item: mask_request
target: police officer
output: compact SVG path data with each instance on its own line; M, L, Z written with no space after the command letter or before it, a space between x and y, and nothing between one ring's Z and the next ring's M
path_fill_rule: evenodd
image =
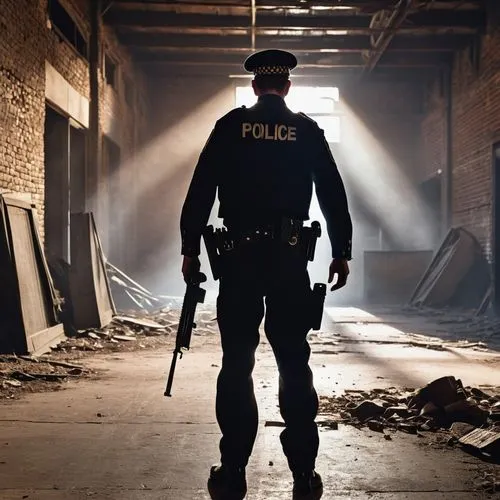
M221 464L211 468L208 486L212 498L219 500L240 500L246 496L245 468L251 454L258 427L258 415L252 380L256 349L259 343L259 326L265 314L264 330L275 355L279 371L279 404L285 427L280 438L294 480L293 499L316 499L322 496L322 479L314 470L319 442L316 420L318 399L309 365L310 349L306 337L311 325L306 313L311 296L310 282L300 242L290 237L290 228L298 227L307 220L314 183L320 207L325 218L332 251L332 259L329 269L329 284L336 278L332 291L345 285L349 273L348 262L351 258L352 227L344 186L323 132L313 120L301 113L294 113L287 108L284 99L290 88L289 72L298 64L294 54L279 50L265 50L253 54L245 60L244 68L255 75L251 85L258 99L254 106L234 109L218 120L199 158L182 210L181 227L184 278L199 270L200 237L207 223L217 192L220 203L219 213L230 236L233 248L225 254L217 302L217 314L223 352L222 366L217 381L216 414L222 434L220 442Z

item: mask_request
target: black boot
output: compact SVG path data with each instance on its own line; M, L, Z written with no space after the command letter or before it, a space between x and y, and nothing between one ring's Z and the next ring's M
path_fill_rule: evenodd
M311 471L298 473L294 472L293 475L294 480L293 491L293 500L319 500L323 494L323 485L321 476L313 470Z
M247 487L244 468L234 468L223 465L215 465L211 467L209 480L208 481L208 490L210 495L213 500L242 500L246 497Z

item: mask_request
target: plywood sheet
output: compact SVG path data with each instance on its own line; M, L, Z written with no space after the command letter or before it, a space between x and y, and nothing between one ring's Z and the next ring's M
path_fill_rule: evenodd
M41 354L64 338L63 328L57 318L55 293L39 237L34 210L30 204L18 199L0 196L1 215L2 223L0 229L0 273L3 278L2 307L0 311L0 321L2 334L0 338L0 351L7 352Z
M111 320L116 311L111 294L105 264L105 258L102 251L99 238L92 213L76 213L71 215L71 261L70 280L74 325L77 329L100 328L108 324Z

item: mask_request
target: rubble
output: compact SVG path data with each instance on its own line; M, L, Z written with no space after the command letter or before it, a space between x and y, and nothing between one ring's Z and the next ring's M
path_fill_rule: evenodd
M373 431L383 433L386 440L389 432L400 431L424 437L430 432L445 432L445 442L451 445L460 444L463 448L473 449L479 455L495 461L500 460L500 423L498 416L500 409L500 388L495 389L496 394L490 394L479 388L471 387L464 387L461 381L451 376L438 378L420 389L390 387L386 389L376 389L369 391L347 390L342 395L330 397L320 397L320 416L334 418L337 422L362 428L366 427Z
M169 302L165 307L152 312L129 310L123 311L120 315L114 316L111 322L102 328L96 328L78 331L75 336L68 338L57 346L54 350L67 353L77 351L96 351L101 352L110 351L114 352L121 351L160 347L164 345L171 345L175 340L180 317L180 310L179 303L182 303L182 299L171 298ZM213 310L208 304L205 309L197 310L196 321L197 328L193 330L193 335L211 335L218 334L218 326Z
M174 345L180 314L178 302L171 300L164 308L149 313L133 311L127 311L119 316L115 316L111 322L102 328L77 331L74 336L67 338L52 348L51 352L38 357L27 355L0 355L0 399L14 399L26 392L60 390L66 381L97 374L74 360L80 360L90 353L121 352ZM213 335L219 333L212 306L197 311L197 328L193 331L193 335Z
M52 390L59 390L64 382L92 374L92 371L83 366L55 359L46 354L41 357L8 355L2 355L0 358L0 399L15 399L19 397L21 393L30 392Z

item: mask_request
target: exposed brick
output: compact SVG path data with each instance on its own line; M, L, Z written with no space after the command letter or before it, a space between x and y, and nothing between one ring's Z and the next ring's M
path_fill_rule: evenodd
M453 165L452 190L453 223L465 226L476 235L491 260L492 230L492 148L494 143L500 140L500 29L496 29L482 38L480 61L478 70L472 66L468 49L457 54L454 61L452 83L452 141L453 147L452 161ZM437 82L429 92L426 115L422 123L423 148L426 161L424 168L432 170L444 167L446 160L446 116L444 99L439 94L439 86Z
M39 215L41 231L43 235L45 82L45 61L49 62L69 83L74 89L86 98L90 98L89 71L89 62L47 25L47 0L2 0L0 18L0 189L9 189L31 194ZM148 105L147 98L137 99L130 105L125 102L123 86L119 87L119 92L110 92L100 71L101 98L100 103L101 126L105 133L115 123L120 123L120 134L115 139L121 148L122 159L126 160L141 146L140 141L148 134L139 134L137 129L148 126L146 120ZM138 95L147 96L145 81L141 73L134 68L129 54L118 42L112 31L103 26L103 42L119 65L118 80L126 74ZM89 29L89 0L60 0L88 41ZM132 168L123 173L123 191L129 192L135 173ZM110 220L109 214L95 214L104 223ZM131 217L128 231L132 232L136 217ZM103 233L107 232L107 225L100 228Z

